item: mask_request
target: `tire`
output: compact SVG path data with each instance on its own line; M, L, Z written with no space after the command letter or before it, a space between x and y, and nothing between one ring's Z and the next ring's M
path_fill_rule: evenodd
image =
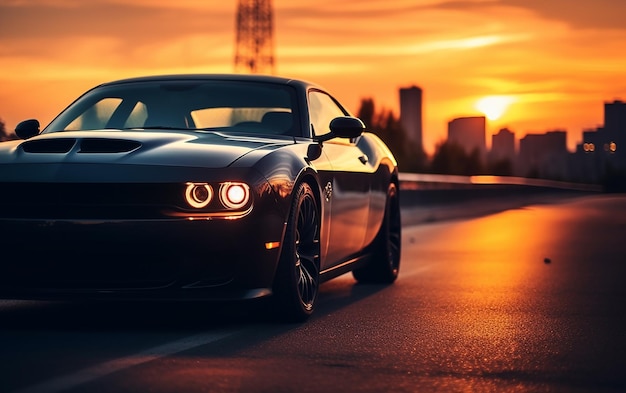
M302 183L298 187L292 203L274 286L274 310L277 314L278 319L287 322L302 322L308 319L314 310L319 288L320 242L320 212L313 191L307 183Z
M388 188L386 205L384 218L379 232L374 242L374 249L370 260L366 266L353 270L353 275L357 281L361 283L384 284L392 284L397 278L399 273L401 250L401 223L399 197L396 184L391 183Z

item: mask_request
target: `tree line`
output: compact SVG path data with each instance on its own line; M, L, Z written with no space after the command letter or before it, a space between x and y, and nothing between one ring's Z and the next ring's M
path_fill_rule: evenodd
M0 142L15 139L17 138L15 134L6 130L6 125L4 121L0 118Z
M6 127L4 122L1 118L0 121L0 141L3 141L8 140L8 136L6 133Z

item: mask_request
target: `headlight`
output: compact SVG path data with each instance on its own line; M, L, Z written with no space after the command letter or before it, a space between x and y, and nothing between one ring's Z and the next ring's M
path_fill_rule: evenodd
M216 183L198 182L186 182L184 185L184 200L188 208L195 209L194 215L200 214L204 217L220 217L224 218L237 217L248 214L252 207L252 195L250 187L246 183L240 182L227 182Z
M210 185L206 183L196 183L188 182L186 184L185 197L186 201L191 207L199 209L206 207L210 203L213 198L213 191Z
M246 184L242 183L234 182L227 182L221 184L220 191L220 200L222 204L226 207L230 209L238 209L246 205L250 198L250 192L249 188Z

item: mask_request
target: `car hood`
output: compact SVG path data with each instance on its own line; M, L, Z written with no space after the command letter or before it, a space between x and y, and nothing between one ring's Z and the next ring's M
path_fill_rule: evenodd
M120 164L214 168L225 168L242 157L253 152L270 151L286 145L294 143L293 138L283 137L270 138L245 135L230 135L213 132L127 131L105 130L101 131L73 131L44 134L22 141L16 141L0 146L0 164L55 164L59 163Z

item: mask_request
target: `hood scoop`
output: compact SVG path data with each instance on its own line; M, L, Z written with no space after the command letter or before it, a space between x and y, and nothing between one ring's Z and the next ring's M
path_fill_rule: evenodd
M53 139L43 139L26 141L21 144L23 151L30 153L67 153L71 150L75 143L77 139L69 138L55 138Z
M141 147L141 143L136 141L120 139L98 138L85 138L80 140L78 153L128 153ZM71 138L52 138L48 139L43 139L26 141L21 144L23 151L27 153L55 153L60 154L69 153L75 146L77 139Z
M128 153L141 147L141 143L136 141L117 139L93 138L86 138L81 141L78 153Z

